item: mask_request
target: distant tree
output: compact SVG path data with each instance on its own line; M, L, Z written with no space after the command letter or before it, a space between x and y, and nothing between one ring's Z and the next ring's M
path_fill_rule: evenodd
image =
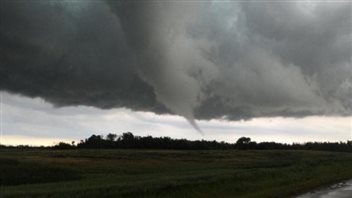
M58 144L54 146L54 148L59 149L71 149L75 147L71 145L71 144L63 142L59 142Z
M134 135L130 132L126 132L122 134L122 140L129 141L133 140L134 139Z
M347 141L347 146L352 146L352 141Z
M249 144L251 140L249 137L243 137L239 138L236 142L236 144Z
M247 149L249 144L251 140L249 137L243 137L239 138L236 142L236 148L241 149Z
M80 144L79 147L86 148L102 148L104 144L104 140L101 135L93 135L91 136L87 139L84 141L84 144Z
M118 135L110 133L106 136L106 140L111 141L111 142L116 141L114 140L118 137L116 136Z

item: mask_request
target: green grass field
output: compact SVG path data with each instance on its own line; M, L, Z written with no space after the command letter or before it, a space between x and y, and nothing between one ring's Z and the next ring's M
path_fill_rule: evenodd
M135 197L284 197L288 197L305 192L317 187L343 180L352 178L352 153L315 152L311 151L238 151L234 150L204 151L136 150L67 150L63 151L39 150L4 150L0 151L0 197Z

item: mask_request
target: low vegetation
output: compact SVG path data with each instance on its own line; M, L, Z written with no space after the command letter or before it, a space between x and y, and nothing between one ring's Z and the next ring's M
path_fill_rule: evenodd
M0 158L0 174L1 172L0 181L0 185L12 185L31 184L38 183L55 182L73 180L79 179L80 177L76 172L69 170L71 169L66 169L52 165L45 164L32 162L28 162L16 159L10 158Z
M168 150L92 149L77 149L61 150L49 149L1 148L0 153L0 197L123 197L274 197L287 197L305 192L316 187L350 178L352 178L352 153L341 152L275 150Z

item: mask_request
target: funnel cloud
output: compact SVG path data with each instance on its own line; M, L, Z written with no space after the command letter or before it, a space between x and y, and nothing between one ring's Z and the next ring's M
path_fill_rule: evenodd
M121 108L165 114L176 114L184 117L200 132L194 119L216 119L237 120L261 117L301 117L314 115L321 116L352 116L352 110L352 38L352 2L260 2L256 1L236 2L199 1L193 2L177 1L20 1L3 0L1 5L0 54L0 90L31 97L40 97L57 107L82 105L98 107L104 109Z

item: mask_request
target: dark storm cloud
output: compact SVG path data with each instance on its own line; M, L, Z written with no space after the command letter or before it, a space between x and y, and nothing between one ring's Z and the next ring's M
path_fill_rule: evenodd
M110 9L103 3L86 2L34 1L2 1L1 15L2 19L1 32L1 49L0 87L4 90L33 97L39 96L57 106L74 105L89 105L101 108L124 107L141 110L158 111L165 111L164 107L156 102L152 87L142 81L135 71L135 61L125 41L123 33L116 17L110 13Z
M0 77L0 89L32 97L41 97L57 106L76 105L85 105L103 108L125 107L135 110L151 111L159 113L171 112L185 117L192 123L194 118L205 119L219 118L230 119L249 119L253 117L274 116L341 115L352 115L351 16L351 3L284 2L263 3L257 2L220 2L134 1L85 1L3 1L1 10L2 20L0 35Z

